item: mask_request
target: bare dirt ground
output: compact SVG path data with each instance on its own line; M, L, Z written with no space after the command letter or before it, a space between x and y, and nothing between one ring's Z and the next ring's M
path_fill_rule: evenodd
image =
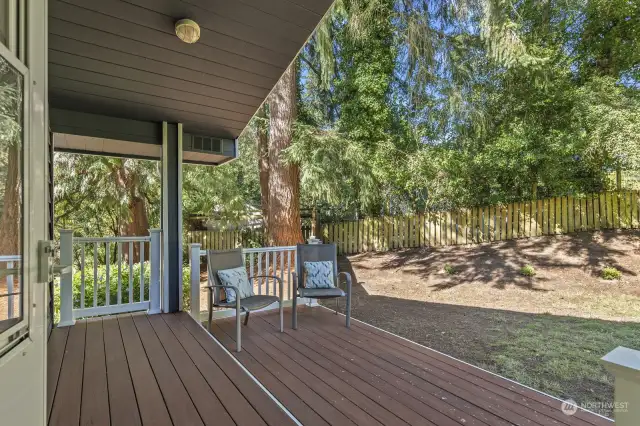
M340 259L340 268L352 272L355 283L352 310L354 317L417 342L561 398L572 398L592 410L608 416L613 414L604 405L613 400L613 379L601 366L598 359L619 345L640 349L640 231L630 231L576 234L569 236L543 237L465 247L405 250L385 253L367 253ZM604 281L600 276L603 266L613 266L623 273L620 281ZM536 273L534 277L521 276L520 269L526 265L534 266ZM445 273L445 265L453 266L454 274Z

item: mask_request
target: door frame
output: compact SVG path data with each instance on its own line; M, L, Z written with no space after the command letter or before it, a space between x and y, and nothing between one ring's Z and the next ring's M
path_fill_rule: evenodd
M10 424L43 425L47 424L46 348L48 307L47 284L38 280L38 241L48 239L47 229L48 147L48 99L47 62L48 0L15 0L18 10L19 22L17 47L14 53L3 47L3 56L19 59L26 68L24 101L28 108L23 120L24 125L22 172L23 185L22 228L22 267L24 319L28 321L28 335L2 356L0 362L5 389L0 406L2 419Z

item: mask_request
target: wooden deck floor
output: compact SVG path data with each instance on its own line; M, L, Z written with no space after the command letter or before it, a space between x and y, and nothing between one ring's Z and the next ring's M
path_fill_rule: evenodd
M277 331L278 318L276 313L252 315L248 327L243 327L243 351L233 355L304 425L502 425L535 425L612 426L609 420L581 410L572 416L563 414L560 401L437 352L356 321L349 330L344 327L344 317L335 315L325 308L299 308L299 330L286 329L284 335ZM234 322L226 319L214 322L213 334L231 350L235 347ZM290 314L287 310L285 325L290 325Z
M274 426L296 424L278 405L235 361L210 335L185 313L154 315L124 315L77 322L73 327L54 329L48 344L48 394L49 426L95 425L114 426L145 425L154 426L173 425L177 426L198 425L265 425Z

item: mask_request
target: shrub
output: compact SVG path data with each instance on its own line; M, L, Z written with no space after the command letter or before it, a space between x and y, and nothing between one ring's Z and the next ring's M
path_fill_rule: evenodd
M620 280L622 277L622 273L614 267L604 267L601 273L602 278L606 280Z
M531 265L526 265L520 269L520 274L527 277L532 277L536 275L536 273L535 268Z
M85 266L84 280L85 284L85 307L92 307L94 294L94 272L93 263L87 262ZM96 267L97 287L97 306L104 306L106 299L106 265L100 265ZM109 267L109 300L111 305L118 304L118 267L115 263ZM78 310L81 306L81 291L82 275L81 271L74 267L74 272L72 281L73 291L73 307ZM130 272L129 265L123 263L121 271L121 304L129 304L129 280ZM190 307L190 266L183 266L183 310L188 311ZM133 265L132 286L132 303L140 302L140 282L141 268L139 263ZM143 300L149 300L150 262L144 262L144 283ZM54 318L56 322L59 320L60 298L59 277L56 282L54 298Z
M454 266L453 266L449 264L445 264L444 269L445 273L449 275L454 275L458 272L457 271Z

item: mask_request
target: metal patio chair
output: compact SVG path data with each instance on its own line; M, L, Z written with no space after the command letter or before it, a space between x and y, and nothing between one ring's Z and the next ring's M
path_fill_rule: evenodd
M317 299L336 299L336 315L338 312L338 303L341 298L346 297L346 328L350 327L352 281L350 273L344 272L337 273L337 249L335 244L298 244L296 256L296 272L293 273L293 280L297 290L293 292L292 313L292 328L297 330L297 297L303 297ZM333 278L335 287L329 288L305 288L304 263L305 261L313 262L322 261L329 261L333 262ZM339 277L345 276L346 286L346 292L339 288Z
M228 289L233 289L236 295L239 295L238 287L233 286L223 285L218 276L218 271L245 266L244 260L242 254L242 249L235 249L231 250L220 251L210 250L207 251L208 271L208 310L208 323L209 331L211 332L212 323L213 307L235 308L236 312L236 348L237 352L241 352L241 316L242 312L246 312L244 321L245 327L248 323L250 312L264 308L275 302L279 302L280 326L280 332L283 332L283 282L279 277L271 275L249 276L249 280L252 284L254 278L272 278L279 282L279 296L260 295L256 295L244 298L236 297L235 301L230 303L226 302L226 292L224 298L221 290Z

